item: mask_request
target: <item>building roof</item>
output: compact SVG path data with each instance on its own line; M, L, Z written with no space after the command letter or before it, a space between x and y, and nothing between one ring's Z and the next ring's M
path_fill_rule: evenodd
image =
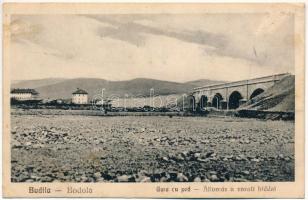
M78 88L77 89L77 90L71 94L88 94L85 90Z
M39 94L36 90L27 88L15 88L11 90L11 93L15 94L22 93L31 93L33 95L38 95Z

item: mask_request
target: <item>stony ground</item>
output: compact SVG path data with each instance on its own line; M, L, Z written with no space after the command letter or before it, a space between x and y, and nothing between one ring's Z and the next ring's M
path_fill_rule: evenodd
M166 181L217 181L294 181L294 122L276 121L263 121L252 119L227 118L189 117L160 117L156 116L138 117L131 116L123 117L110 117L57 115L12 115L11 150L12 182L51 182L55 181L68 182L143 182Z

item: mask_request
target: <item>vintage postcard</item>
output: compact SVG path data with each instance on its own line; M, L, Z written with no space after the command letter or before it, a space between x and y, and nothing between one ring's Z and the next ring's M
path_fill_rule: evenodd
M117 197L132 198L299 198L304 197L304 4L239 4L179 4L155 4L43 3L7 3L3 7L3 197Z

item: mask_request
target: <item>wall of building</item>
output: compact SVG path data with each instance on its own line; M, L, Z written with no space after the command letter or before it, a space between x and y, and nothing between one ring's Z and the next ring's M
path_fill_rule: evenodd
M29 100L34 98L34 96L30 93L11 93L11 98L14 98L18 100Z
M86 94L74 94L72 97L72 103L77 104L87 104L88 102L88 95Z

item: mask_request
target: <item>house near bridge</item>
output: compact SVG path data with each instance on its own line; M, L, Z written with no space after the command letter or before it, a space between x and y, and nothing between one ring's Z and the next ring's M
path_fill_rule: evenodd
M72 93L72 103L75 104L79 104L79 105L83 104L87 104L88 102L88 93L84 90L79 88L78 87L76 91Z
M36 100L38 98L39 94L36 90L27 88L15 88L11 90L10 95L11 99L14 99L19 101L32 100Z
M260 94L272 86L278 81L287 76L291 74L285 73L283 74L279 74L257 78L239 81L219 84L210 85L201 87L194 88L193 91L189 97L190 99L190 109L195 110L197 107L203 109L207 107L213 107L219 109L227 110L232 109L237 109L241 105Z

